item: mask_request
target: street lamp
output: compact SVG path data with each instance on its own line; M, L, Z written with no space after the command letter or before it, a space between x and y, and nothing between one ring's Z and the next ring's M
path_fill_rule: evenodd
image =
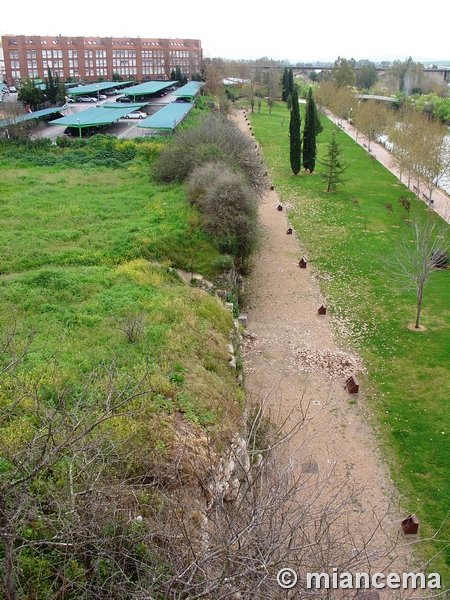
M82 138L82 134L81 127L80 119L79 118L75 119L77 120L79 129L79 137Z

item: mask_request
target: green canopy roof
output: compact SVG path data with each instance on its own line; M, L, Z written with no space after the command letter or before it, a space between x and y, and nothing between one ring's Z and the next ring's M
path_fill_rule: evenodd
M150 95L161 91L173 85L178 82L168 81L150 81L145 83L139 84L122 90L126 95L133 96L139 96Z
M96 94L109 89L117 89L122 87L130 82L98 82L100 83L89 84L82 86L79 85L75 87L68 88L67 93L75 97L79 96Z
M202 82L192 81L178 89L173 92L173 96L189 97L194 98L198 95L203 84Z
M193 103L177 103L173 102L173 103L168 104L155 113L138 124L138 127L143 128L155 129L174 130L186 117L193 107Z
M54 113L60 112L66 107L64 106L62 107L50 108L30 113L14 116L4 119L0 121L0 127L6 127L25 121L33 119L38 119Z
M137 109L145 105L141 103L138 104L130 103L125 106L111 108L95 107L77 112L59 119L54 120L49 124L55 125L86 128L103 125L108 125L116 121Z

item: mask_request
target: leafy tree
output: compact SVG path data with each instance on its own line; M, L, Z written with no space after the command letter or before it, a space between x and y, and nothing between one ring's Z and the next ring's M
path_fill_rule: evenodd
M116 72L113 72L112 77L112 81L114 82L118 82L122 81L122 78L120 74Z
M337 190L337 186L343 184L346 180L343 176L349 165L344 162L341 145L337 142L335 130L333 131L331 140L328 142L325 157L320 163L325 167L325 172L321 174L327 183L327 192L333 191Z
M344 58L338 57L335 62L333 68L333 79L338 87L352 87L355 83L355 78L354 71L355 63L354 59L348 60Z
M297 89L295 87L292 94L292 104L289 127L290 143L290 162L292 170L295 175L299 173L301 166L301 120L299 106Z
M203 87L203 94L215 96L218 94L219 90L222 85L222 81L225 75L223 62L219 59L208 59L203 62L203 67L202 74L205 84Z
M171 75L171 80L179 82L180 86L185 85L187 82L187 76L182 73L179 65L177 65L175 70L172 70Z
M37 88L33 80L26 77L22 82L17 96L19 101L23 102L26 105L30 105L34 109L43 102L44 96L41 89Z
M337 87L335 90L335 94L331 97L330 110L337 116L341 123L343 119L348 119L352 111L355 107L357 102L354 92L348 87Z
M358 131L367 137L368 143L368 150L370 151L370 143L375 140L377 136L384 132L389 122L389 113L385 106L375 100L367 100L361 102L357 110L353 112L353 117L354 123Z
M356 85L360 90L365 89L369 89L377 82L378 76L375 65L370 62L365 64L360 68L356 71Z
M312 88L310 88L308 92L306 106L304 130L303 131L303 167L312 173L314 170L316 161L317 147L316 139L318 134L323 130L312 93Z
M57 74L54 79L51 70L47 68L47 76L45 80L45 96L51 104L56 104L58 100L59 84L59 78Z
M393 62L387 73L388 78L394 81L396 85L396 89L401 92L405 92L407 96L410 94L413 87L420 87L424 76L422 63L417 63L410 57L404 61L397 60Z

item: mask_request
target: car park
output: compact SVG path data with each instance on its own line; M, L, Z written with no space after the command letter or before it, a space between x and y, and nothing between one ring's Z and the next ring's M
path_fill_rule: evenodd
M92 97L86 96L82 96L77 98L77 102L88 102L92 103L96 102L96 99Z
M147 117L147 114L143 112L139 111L135 111L131 113L130 113L123 118L128 119L143 119Z
M132 99L130 97L126 96L121 96L116 99L116 102L131 103L132 101Z

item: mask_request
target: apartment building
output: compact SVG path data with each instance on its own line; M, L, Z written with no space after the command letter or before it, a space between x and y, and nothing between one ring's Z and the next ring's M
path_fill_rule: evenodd
M98 81L100 77L104 80L112 80L114 72L119 74L123 80L132 79L138 81L169 80L172 70L179 66L182 73L190 79L195 73L200 73L202 64L201 40L181 39L121 38L107 37L83 37L4 35L2 39L6 80L9 86L23 78L46 79L49 68L53 76L59 75L60 80L65 81L71 78L75 80Z

